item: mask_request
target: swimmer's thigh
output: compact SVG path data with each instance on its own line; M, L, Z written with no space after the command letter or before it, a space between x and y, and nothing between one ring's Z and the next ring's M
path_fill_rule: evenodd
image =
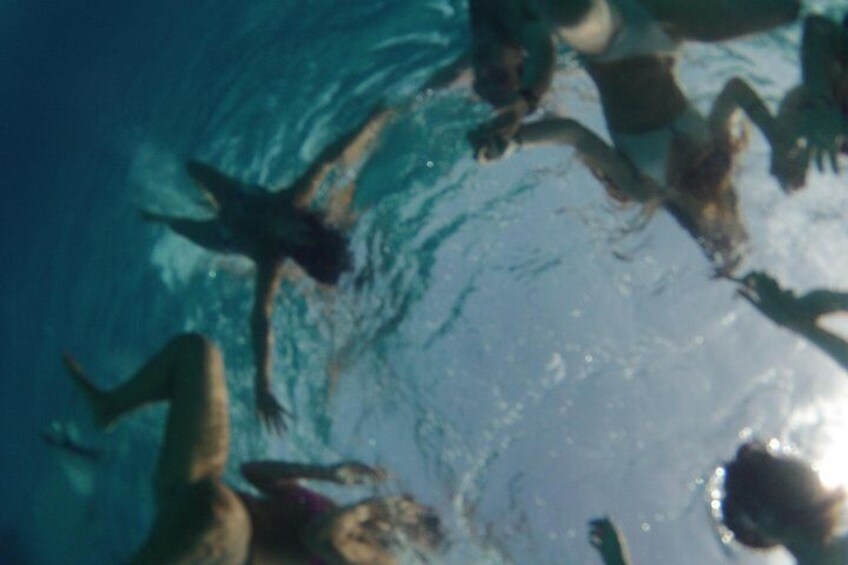
M217 479L221 477L228 455L228 397L221 353L213 343L200 335L189 335L179 344L185 348L172 369L169 413L155 479L155 492L159 505L165 504L173 494L202 480Z
M247 562L251 533L249 517L242 503L232 490L215 480L203 480L172 494L169 500L160 505L155 522L148 538L132 560L133 565L160 565L184 563L197 563L223 565L242 565Z
M656 19L677 39L688 39L708 42L726 40L769 30L793 22L798 18L801 0L641 0L641 2Z

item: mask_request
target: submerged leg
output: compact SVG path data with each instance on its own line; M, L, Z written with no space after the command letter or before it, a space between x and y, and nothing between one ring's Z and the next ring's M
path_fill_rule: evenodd
M800 0L688 0L684 2L677 0L640 0L645 7L672 36L678 39L689 39L709 42L726 40L765 31L790 23L798 18L801 5Z
M65 363L75 382L86 398L98 425L105 428L139 407L156 402L167 401L171 402L156 478L157 499L166 496L168 490L204 479L220 477L228 455L228 399L221 354L215 345L199 334L186 334L173 339L126 382L111 390L105 391L96 388L73 359L66 357Z
M208 193L221 208L225 207L243 192L242 183L235 179L230 177L208 165L192 159L186 163L186 170L188 174L197 184L200 189Z
M199 246L211 251L223 253L235 251L233 242L228 235L228 231L218 219L201 220L168 216L147 211L141 211L142 218L146 221L164 224L178 234Z
M101 391L94 387L74 361L66 357L66 365L88 401L99 424L105 426L140 407L158 401L171 402L154 483L157 513L150 535L132 559L132 564L157 565L164 563L246 563L251 532L249 518L242 502L220 480L228 455L228 399L221 354L216 346L199 334L185 334L172 340L125 383L109 391Z

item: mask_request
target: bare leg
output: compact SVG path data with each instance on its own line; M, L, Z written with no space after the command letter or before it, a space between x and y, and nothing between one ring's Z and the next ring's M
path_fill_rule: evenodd
M673 37L680 39L690 39L709 42L727 40L750 34L767 31L779 26L790 23L798 18L801 4L799 0L688 0L684 2L677 0L640 0L645 7Z
M196 183L201 190L207 193L211 196L220 208L225 208L236 198L243 192L242 183L239 181L228 176L208 165L192 159L186 163L186 169L188 174Z
M84 393L99 425L106 426L138 408L154 402L167 401L171 403L154 483L157 505L157 516L150 535L133 559L132 563L149 564L193 562L240 563L246 560L250 535L250 526L246 511L234 493L219 481L228 455L228 398L220 352L209 340L197 334L186 334L172 340L125 383L112 390L100 391L92 384L73 360L66 357L66 364L80 390Z
M816 290L808 293L799 298L799 302L810 312L814 318L831 313L848 311L848 293L824 290Z
M223 253L236 251L234 243L231 238L227 237L227 231L218 219L200 220L168 216L147 211L141 211L142 218L146 221L164 224L178 234L199 246L211 251Z
M182 485L202 479L220 477L228 455L228 396L223 374L223 363L219 350L207 339L197 334L185 334L172 340L125 383L109 391L97 390L73 360L66 358L66 364L80 390L84 393L98 425L106 427L138 408L156 402L167 401L171 403L156 479L157 494L164 494L169 485Z
M775 119L758 94L742 79L735 77L727 82L713 104L709 117L710 126L716 134L727 134L730 127L732 115L737 108L745 112L751 120L773 146L775 135Z

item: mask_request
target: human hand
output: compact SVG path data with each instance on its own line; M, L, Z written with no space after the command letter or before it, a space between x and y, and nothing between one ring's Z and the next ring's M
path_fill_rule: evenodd
M736 294L745 299L767 317L777 324L791 328L801 323L815 321L804 309L794 292L781 288L777 281L765 272L754 271L747 274L739 281L741 285Z
M475 158L479 163L487 163L509 155L514 146L513 142L525 116L529 113L530 108L525 98L519 96L515 101L508 105L498 109L496 117L468 134L468 139L472 146Z
M365 464L355 461L345 461L332 466L333 480L341 484L348 485L357 485L371 483L382 482L387 478L388 474L385 470L379 467L371 467Z
M257 388L255 395L255 404L258 416L266 428L277 434L281 434L287 430L286 418L291 417L291 413L278 402L271 391L265 388Z
M628 561L620 533L609 517L604 517L589 521L589 542L600 554L606 565L626 565Z
M839 169L838 157L844 144L848 138L848 122L840 110L834 103L824 100L819 100L810 103L802 112L800 118L800 134L806 141L806 150L809 160L813 160L820 172L825 172L828 163L833 172L838 173Z

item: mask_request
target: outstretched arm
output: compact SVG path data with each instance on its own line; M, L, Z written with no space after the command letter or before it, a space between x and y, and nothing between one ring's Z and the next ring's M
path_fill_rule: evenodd
M646 202L661 195L662 188L649 178L640 174L629 162L597 135L577 121L570 118L550 118L522 126L517 135L517 139L523 147L528 147L553 144L563 144L573 146L580 158L597 178L616 191L631 199L641 202Z
M348 485L371 483L384 480L387 476L384 470L380 468L374 468L356 461L346 461L331 465L316 465L293 463L281 461L253 461L242 464L241 472L245 479L258 489L267 494L273 494L276 489L286 487L300 479L328 481Z
M823 315L841 311L844 312L848 311L848 293L826 290L815 290L805 294L799 298L799 303L808 311L817 318Z
M274 304L274 300L282 279L282 262L274 260L257 263L257 275L254 302L251 320L251 329L254 357L256 369L254 386L255 402L258 416L267 427L279 433L285 430L286 424L284 418L289 414L275 398L271 389L271 381L273 361L272 356L274 341L274 335L270 320Z
M631 562L628 549L624 538L610 519L605 517L590 521L590 526L589 539L590 543L599 553L605 565L630 565Z
M801 49L801 61L803 81L813 97L829 104L836 104L836 93L838 85L845 73L848 63L845 53L845 32L834 22L820 15L811 15L805 18Z
M331 143L323 149L303 175L296 180L290 189L278 192L288 197L293 198L297 207L306 207L312 199L331 169L338 165L351 165L362 159L365 154L373 146L389 119L394 115L394 111L381 105L377 105L363 122L351 131Z
M775 279L762 272L751 272L739 281L742 285L737 292L768 318L806 338L820 348L844 368L848 371L848 342L817 325L817 318L823 314L848 308L848 294L828 291L813 291L799 298L792 291L781 288Z

